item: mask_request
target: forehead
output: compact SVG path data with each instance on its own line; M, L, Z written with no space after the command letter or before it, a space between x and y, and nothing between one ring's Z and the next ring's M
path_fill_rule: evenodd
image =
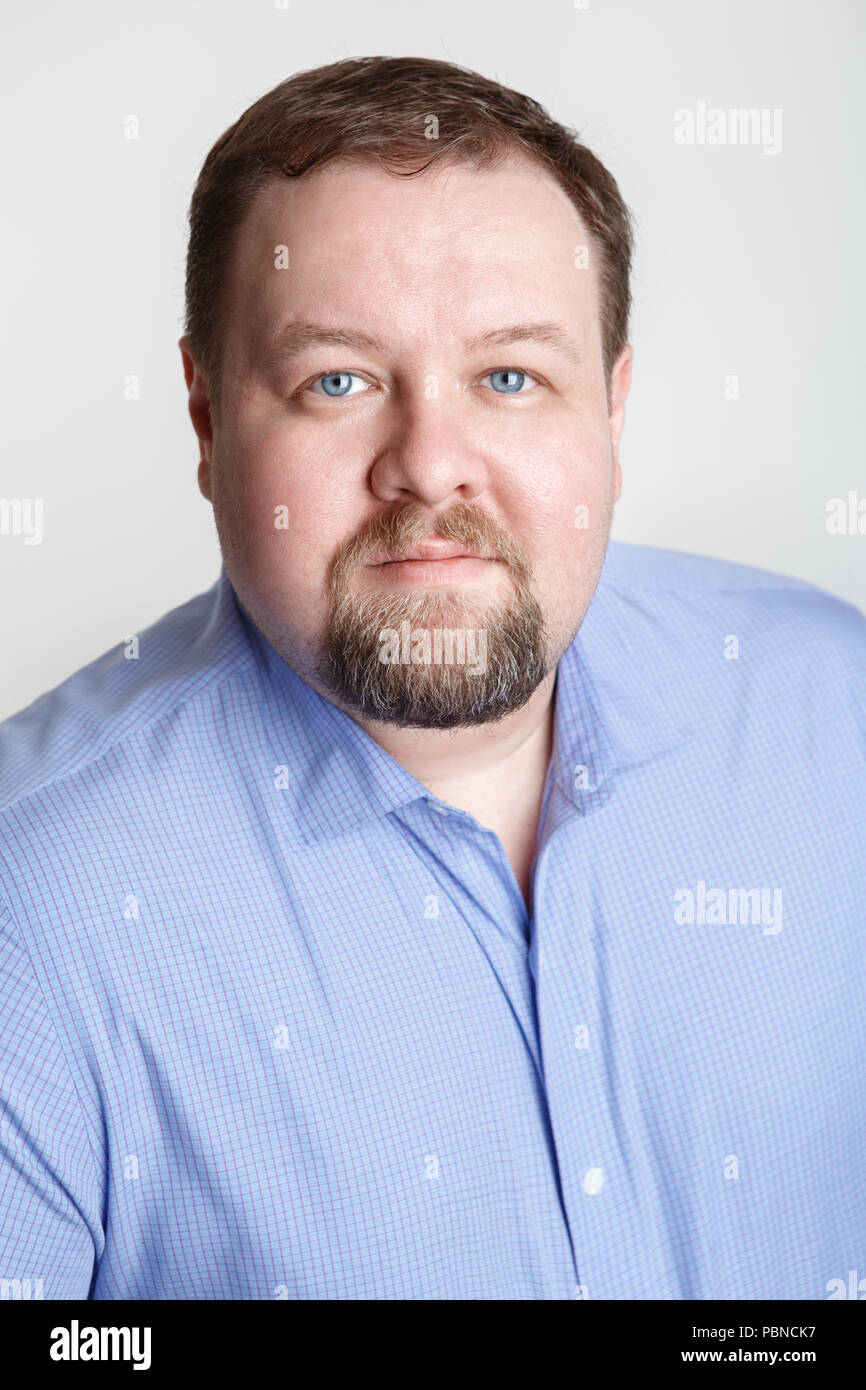
M259 195L242 224L235 245L228 292L227 336L253 347L266 345L289 318L361 323L374 335L387 335L397 348L403 340L416 346L425 333L440 344L454 334L465 338L519 319L557 319L585 337L597 332L597 289L595 257L575 254L590 241L574 205L553 177L536 162L517 153L495 169L478 169L462 163L446 163L409 178L392 175L373 162L335 162L296 180L275 177Z

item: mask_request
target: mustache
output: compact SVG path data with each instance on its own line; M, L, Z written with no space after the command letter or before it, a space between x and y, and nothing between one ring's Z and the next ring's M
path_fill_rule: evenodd
M433 515L423 504L411 504L400 509L381 512L357 535L340 547L329 568L327 585L333 597L341 591L349 575L355 568L369 563L383 551L400 553L428 538L438 536L473 550L490 554L511 569L520 583L527 585L531 577L531 568L523 546L496 525L485 513L467 503L457 502L445 512Z

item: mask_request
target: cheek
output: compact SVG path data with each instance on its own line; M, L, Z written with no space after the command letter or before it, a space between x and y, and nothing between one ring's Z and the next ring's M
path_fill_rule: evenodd
M524 451L519 456L510 448L507 471L510 482L510 509L519 524L521 515L526 545L540 558L572 554L576 537L586 543L597 522L604 524L614 487L613 464L606 422L591 421L576 424L573 419L557 433L543 428L526 440Z
M608 431L595 425L579 428L573 425L556 441L547 440L543 451L537 451L518 504L523 516L523 538L534 560L537 587L548 612L572 610L585 591L593 587L604 557L616 487Z
M316 607L323 595L325 572L334 552L351 528L351 520L342 515L350 498L322 485L321 461L307 460L295 443L273 433L227 446L220 486L215 489L214 502L217 524L225 547L231 551L234 567L265 601L285 602L285 595L292 594L299 608Z

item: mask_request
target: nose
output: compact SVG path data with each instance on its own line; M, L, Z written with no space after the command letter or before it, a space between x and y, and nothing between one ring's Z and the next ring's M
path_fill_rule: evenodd
M389 434L376 458L370 480L372 490L382 502L421 502L431 508L455 500L472 501L482 493L487 485L488 469L483 455L466 430L459 402L423 398L395 402L386 425Z

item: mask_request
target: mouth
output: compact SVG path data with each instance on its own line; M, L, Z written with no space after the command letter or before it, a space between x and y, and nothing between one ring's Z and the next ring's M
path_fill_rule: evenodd
M399 554L392 552L384 552L369 563L374 566L378 565L420 561L440 561L465 558L476 559L490 559L493 558L460 544L448 541L442 538L432 537L409 548Z
M478 577L496 563L493 555L486 555L461 544L434 537L417 544L400 553L383 552L366 566L376 578L391 582L407 582L417 584L439 584Z

